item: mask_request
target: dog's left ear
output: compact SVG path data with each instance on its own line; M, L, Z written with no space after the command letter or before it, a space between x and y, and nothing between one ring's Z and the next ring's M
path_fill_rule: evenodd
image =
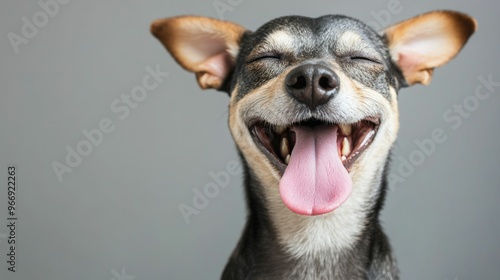
M410 19L397 24L386 29L384 33L387 39L392 58L397 64L401 70L405 78L408 85L419 83L426 85L431 81L434 68L441 66L456 56L476 29L477 24L475 20L467 15L461 13L450 11L434 11Z
M151 31L153 35L157 37L169 52L180 65L187 70L195 73L200 87L204 89L210 88L221 89L226 78L233 68L239 48L240 41L245 29L238 25L230 22L213 19L205 17L190 16L175 17L155 20L151 25Z

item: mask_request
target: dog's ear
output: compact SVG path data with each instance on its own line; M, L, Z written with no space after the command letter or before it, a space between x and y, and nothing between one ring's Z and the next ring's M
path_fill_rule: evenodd
M426 85L430 83L434 68L441 66L456 56L476 29L477 24L475 20L467 15L461 13L450 11L434 11L406 20L388 28L384 31L392 57L402 71L408 85L419 83Z
M167 18L155 20L151 25L151 31L153 35L157 37L178 63L187 70L195 73L200 87L204 89L210 88L221 89L221 88L226 77L233 69L241 38L246 29L234 23L204 17L190 16L182 16L180 17Z

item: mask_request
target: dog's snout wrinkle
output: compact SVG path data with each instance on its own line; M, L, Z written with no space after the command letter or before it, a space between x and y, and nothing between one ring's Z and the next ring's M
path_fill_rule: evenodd
M325 66L317 64L306 64L297 67L289 72L285 80L286 89L289 95L299 102L305 104L312 110L316 109L318 106L326 104L338 91L339 85L339 79L333 70Z

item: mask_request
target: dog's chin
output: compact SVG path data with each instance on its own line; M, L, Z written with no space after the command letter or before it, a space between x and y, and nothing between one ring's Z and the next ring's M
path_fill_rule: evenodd
M253 120L248 126L254 142L259 149L268 159L272 164L279 176L282 176L287 168L295 147L296 139L294 128L299 127L304 127L313 129L319 126L327 126L333 128L337 127L337 153L330 156L340 158L345 169L349 172L357 160L369 147L376 135L380 124L380 118L375 116L363 119L353 123L343 124L330 123L313 119L296 123L292 123L286 126L278 125L274 125L269 122L261 120Z

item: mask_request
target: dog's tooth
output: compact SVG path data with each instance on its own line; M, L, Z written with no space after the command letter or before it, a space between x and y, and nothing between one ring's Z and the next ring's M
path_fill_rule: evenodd
M345 161L346 160L346 156L342 155L341 158L342 161Z
M338 125L343 135L348 136L352 133L352 126L349 124L341 124L339 125Z
M285 164L287 164L288 166L290 158L291 157L289 153L285 158Z
M281 141L280 151L283 158L288 157L286 156L290 154L289 147L289 143L287 138L285 137L283 137Z
M275 132L280 135L281 135L285 132L287 127L285 126L281 126L277 125L279 126L275 126Z
M345 135L345 125L343 124L338 124L339 132L340 134Z
M364 146L372 136L375 132L376 131L371 130L373 131L371 131L366 135L361 144L360 147Z
M348 156L350 154L351 150L350 144L347 138L348 137L344 137L342 144L342 150L341 152L342 156Z

